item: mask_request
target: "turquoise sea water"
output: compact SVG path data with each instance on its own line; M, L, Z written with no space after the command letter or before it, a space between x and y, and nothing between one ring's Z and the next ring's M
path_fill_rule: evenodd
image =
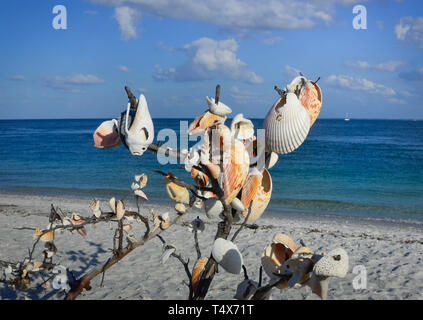
M270 171L273 181L273 194L269 208L273 211L289 211L326 213L423 220L423 121L359 120L344 121L319 119L311 129L307 139L300 148L288 155L280 155L278 163ZM0 120L0 189L47 193L58 193L99 196L126 195L135 174L152 173L152 168L172 172L183 178L189 179L189 175L176 164L166 167L157 163L156 156L147 151L142 157L132 156L122 145L111 149L97 149L93 147L92 134L103 119L67 120ZM145 190L151 200L167 201L161 176L153 173ZM174 129L179 135L180 119L154 119L156 133L165 128ZM256 128L261 128L262 119L253 119Z

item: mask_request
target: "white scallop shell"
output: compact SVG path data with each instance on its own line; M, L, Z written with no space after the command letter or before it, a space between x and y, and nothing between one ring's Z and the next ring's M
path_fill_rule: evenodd
M234 274L238 274L242 271L243 260L242 256L236 245L232 242L228 240L221 238L217 238L213 244L212 253L213 257L220 266L228 272Z
M310 118L307 111L300 103L297 97L294 93L286 93L286 103L282 105L284 97L277 100L268 113L264 121L263 126L265 130L266 140L266 148L270 151L283 154L289 153L295 150L303 143L307 136L310 128Z

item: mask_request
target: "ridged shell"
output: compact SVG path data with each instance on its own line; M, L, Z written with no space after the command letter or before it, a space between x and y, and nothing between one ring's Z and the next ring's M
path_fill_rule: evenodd
M320 88L314 81L308 80L305 85L302 89L299 99L302 105L307 109L310 119L310 127L313 125L319 114L321 109L322 103L322 93Z
M278 153L285 154L289 153L295 150L303 143L307 136L310 128L310 117L306 109L301 104L297 97L294 93L287 93L286 96L277 100L268 113L263 123L263 128L265 129L266 141L266 148L271 151Z
M222 238L217 238L213 244L212 253L213 257L220 266L228 272L234 274L239 274L241 271L243 263L243 259L241 254L237 247L233 242L226 240Z
M251 223L258 219L264 212L267 206L270 201L272 192L272 180L270 174L267 169L263 169L263 175L258 172L253 172L248 176L246 181L243 187L241 196L241 200L245 207L249 210L242 212L243 218L247 217L248 213L250 212L247 222Z
M192 271L192 284L193 292L195 293L198 287L199 282L203 273L205 266L206 265L208 261L208 257L201 257L195 264Z
M222 174L220 178L222 187L224 192L227 203L230 203L236 197L238 193L241 189L247 177L249 169L249 156L247 151L243 143L238 140L234 140L231 144L229 148L224 147L223 156L223 167Z

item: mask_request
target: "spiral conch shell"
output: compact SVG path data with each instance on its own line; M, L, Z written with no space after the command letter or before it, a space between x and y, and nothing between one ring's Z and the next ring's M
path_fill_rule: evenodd
M243 204L248 210L241 213L244 218L248 216L247 222L251 223L258 219L262 215L271 199L272 189L272 180L270 174L267 169L264 169L262 174L255 167L249 174L245 183L242 189L241 200Z
M268 113L263 123L263 127L266 131L266 149L277 153L286 154L295 150L303 143L307 136L310 128L310 117L306 109L302 106L295 93L289 92L277 100Z

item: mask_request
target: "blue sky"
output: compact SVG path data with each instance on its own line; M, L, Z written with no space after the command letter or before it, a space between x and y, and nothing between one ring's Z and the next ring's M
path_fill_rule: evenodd
M339 118L348 113L354 118L423 119L423 2L415 0L376 0L372 1L336 0L295 1L291 0L264 0L259 2L250 0L177 1L165 0L79 0L31 1L0 1L0 36L1 40L0 61L0 119L47 118L115 118L125 108L127 100L123 88L127 84L136 94L145 93L152 117L193 117L206 109L205 95L213 96L216 83L221 84L221 100L230 106L235 114L241 112L249 118L263 118L278 96L272 86L284 87L300 71L313 80L321 76L319 83L323 92L322 118ZM55 5L65 5L67 13L67 30L55 30L51 24L55 16L52 12ZM353 7L357 4L365 5L367 13L367 29L353 29Z

